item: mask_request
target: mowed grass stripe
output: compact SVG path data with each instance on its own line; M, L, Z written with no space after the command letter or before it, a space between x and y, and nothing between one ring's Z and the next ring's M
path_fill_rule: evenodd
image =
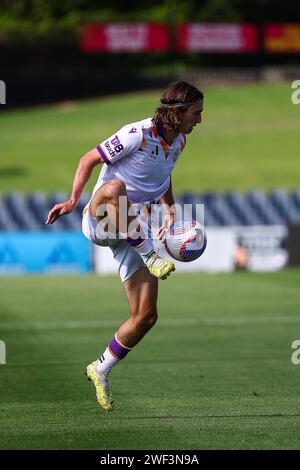
M226 319L222 318L208 319L198 319L187 318L180 320L179 319L159 320L159 325L163 327L172 327L193 326L193 325L213 327L218 326L223 326L227 327L243 325L263 325L300 323L300 317L295 315L295 316L260 317L246 318L232 318ZM105 328L118 327L124 319L118 319L114 320L77 321L61 322L37 322L15 323L2 323L0 329L3 331L21 331L50 330L63 329L70 330L84 329Z

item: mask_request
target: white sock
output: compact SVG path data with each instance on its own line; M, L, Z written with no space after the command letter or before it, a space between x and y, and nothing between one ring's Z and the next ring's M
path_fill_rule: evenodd
M110 351L108 347L107 347L103 354L101 355L97 361L96 366L98 372L107 375L113 367L119 363L121 359L117 359Z
M154 250L154 248L153 241L148 239L149 240L145 239L147 240L143 240L139 245L133 246L131 245L140 255L146 261L149 256Z
M104 353L98 358L96 365L97 370L99 373L107 375L115 365L116 365L133 349L123 345L117 337L116 333L110 342Z
M136 217L136 224L134 229L127 233L121 233L122 237L127 241L134 250L138 252L145 261L154 250L153 240L149 236L149 229L148 224L140 217Z

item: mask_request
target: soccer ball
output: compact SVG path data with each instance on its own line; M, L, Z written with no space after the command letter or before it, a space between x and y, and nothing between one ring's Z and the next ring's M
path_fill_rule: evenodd
M170 256L176 260L184 262L190 262L200 257L206 249L207 239L205 231L202 225L196 220L181 220L173 223L168 230L165 240L165 247Z

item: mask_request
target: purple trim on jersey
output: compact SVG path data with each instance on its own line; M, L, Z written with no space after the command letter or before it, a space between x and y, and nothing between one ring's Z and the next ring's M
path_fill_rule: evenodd
M110 351L116 358L120 360L124 358L128 353L131 349L130 348L126 348L121 345L120 344L116 339L115 337L114 337L109 344L108 347Z
M111 162L107 157L103 151L100 145L99 145L96 147L100 155L103 159L104 161L107 165L111 164Z

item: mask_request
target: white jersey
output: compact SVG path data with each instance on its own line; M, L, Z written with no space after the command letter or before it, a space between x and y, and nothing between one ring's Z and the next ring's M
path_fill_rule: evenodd
M134 203L150 204L159 201L168 189L170 181L170 176L175 164L185 145L186 141L184 134L179 134L170 146L163 140L162 125L155 125L151 117L138 122L126 125L97 147L98 151L105 163L102 168L97 182L94 188L93 193L106 182L113 179L121 180L125 184L129 200Z

